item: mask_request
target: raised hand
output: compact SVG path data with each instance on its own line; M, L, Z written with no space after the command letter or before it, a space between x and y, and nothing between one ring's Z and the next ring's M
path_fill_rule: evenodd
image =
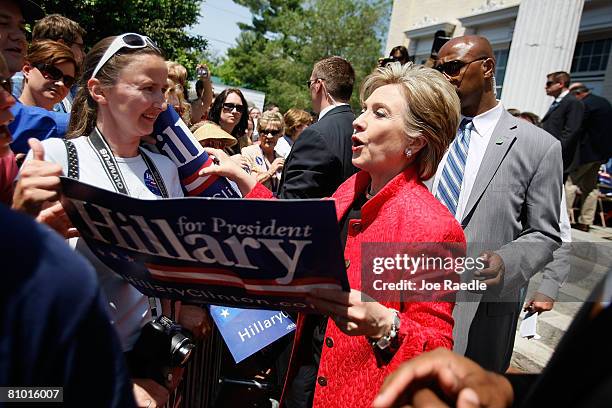
M34 217L38 216L44 203L56 201L59 197L60 181L59 176L62 176L62 168L60 165L44 161L44 149L39 140L31 138L28 143L32 151L32 159L25 163L21 168L19 180L16 185L13 197L13 203L12 208L29 214Z

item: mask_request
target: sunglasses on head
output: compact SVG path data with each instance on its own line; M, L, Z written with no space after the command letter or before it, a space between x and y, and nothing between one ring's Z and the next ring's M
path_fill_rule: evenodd
M0 78L0 87L10 94L12 94L12 84L10 78Z
M485 56L478 58L468 62L458 60L454 60L443 63L433 67L440 72L449 76L450 77L454 77L460 74L463 67L469 65L474 62L482 60L488 59L488 57Z
M223 106L223 110L230 112L234 110L234 109L239 113L243 113L243 110L244 108L242 104L227 103L223 103L222 108Z
M136 49L150 47L152 48L161 54L161 51L158 47L149 37L134 33L126 33L116 37L107 49L93 71L91 78L94 78L103 66L119 51L124 48Z
M34 64L33 67L39 70L45 79L50 80L57 81L61 80L66 88L71 88L75 82L75 78L69 75L65 75L60 69L50 64Z

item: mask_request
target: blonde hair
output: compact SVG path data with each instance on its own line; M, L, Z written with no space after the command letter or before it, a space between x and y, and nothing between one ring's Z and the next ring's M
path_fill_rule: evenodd
M409 140L415 138L424 138L426 143L419 153L417 158L420 178L424 180L431 178L434 174L446 150L455 137L460 120L460 102L454 87L449 83L443 75L436 70L409 62L403 65L397 62L379 68L365 79L361 87L360 96L362 103L377 89L385 85L400 85L405 101L404 126L406 135Z
M310 125L312 120L312 116L307 112L299 109L291 108L285 114L283 118L285 123L286 128L285 133L291 137L293 137L297 128L302 125Z
M265 111L259 119L257 125L258 133L265 129L268 124L279 124L283 135L285 131L285 123L283 117L279 112L269 111Z
M183 91L183 87L172 79L168 78L168 89L166 90L165 97L167 103L170 104L172 97L175 97L182 112L177 112L184 122L189 125L191 122L191 106L185 99Z
M168 78L180 85L184 87L187 81L188 73L186 68L182 65L176 62L172 61L165 61L168 69Z

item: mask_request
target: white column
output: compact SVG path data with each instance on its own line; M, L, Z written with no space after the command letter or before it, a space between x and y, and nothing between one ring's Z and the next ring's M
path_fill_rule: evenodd
M513 35L501 98L506 108L514 108L524 111L530 111L543 117L553 99L545 94L546 74L556 71L564 71L569 72L577 38L584 0L523 0L520 5Z

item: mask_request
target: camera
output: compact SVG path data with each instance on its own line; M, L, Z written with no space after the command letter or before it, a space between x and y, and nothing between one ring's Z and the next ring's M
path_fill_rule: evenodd
M384 67L388 64L397 61L397 59L393 57L389 57L385 58L380 58L378 59L378 63L380 67Z
M167 386L171 383L171 372L173 368L182 367L187 363L192 354L195 345L191 339L183 333L182 327L166 316L162 315L143 326L140 336L133 349L129 354L129 363L132 376L136 378L150 378L162 385Z
M197 69L197 73L198 77L207 78L209 74L209 73L208 69L204 66L199 66Z

